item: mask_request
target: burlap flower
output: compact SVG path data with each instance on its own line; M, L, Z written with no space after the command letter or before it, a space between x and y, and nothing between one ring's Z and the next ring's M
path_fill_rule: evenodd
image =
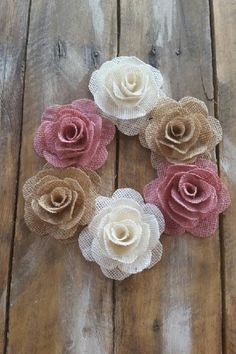
M127 135L134 135L138 134L140 127L144 124L147 114L154 108L161 98L165 96L164 92L161 89L163 83L163 79L160 71L135 57L122 56L106 62L97 70L92 74L89 85L89 88L93 95L96 103L106 116L113 120L120 131Z
M67 239L73 236L77 230L79 230L91 220L95 206L95 199L97 194L97 190L100 184L100 178L95 172L89 171L85 171L72 167L64 169L56 169L45 166L45 168L32 177L27 180L23 188L23 194L25 201L25 220L30 230L41 236L49 235L57 239Z
M57 105L47 108L42 117L42 121L34 140L34 146L37 153L42 156L51 164L55 167L68 167L70 166L87 168L95 170L101 167L106 161L108 154L106 147L112 140L115 134L115 126L108 120L101 117L94 102L88 99L79 99L67 105Z
M228 190L223 184L217 174L217 166L209 160L199 159L194 164L182 165L172 165L166 162L160 164L158 170L158 178L146 185L144 189L144 193L145 201L157 205L162 210L165 220L166 225L165 232L171 235L181 235L186 231L195 236L204 237L210 236L216 231L218 224L218 215L222 212L230 205L230 198Z
M197 157L211 158L211 152L222 139L222 129L218 120L208 115L208 110L204 102L192 97L185 97L178 102L169 98L164 99L150 114L150 119L140 132L140 140L142 145L152 151L151 161L154 168L156 168L162 157L172 163L191 163L195 161Z
M98 262L104 275L112 279L121 280L135 273L140 272L146 268L150 268L160 260L162 255L162 246L159 240L165 226L163 216L160 211L156 206L149 204L145 204L141 195L132 189L117 189L111 198L103 197L96 198L96 212L94 217L90 224L81 233L79 239L79 245L84 256L87 260Z

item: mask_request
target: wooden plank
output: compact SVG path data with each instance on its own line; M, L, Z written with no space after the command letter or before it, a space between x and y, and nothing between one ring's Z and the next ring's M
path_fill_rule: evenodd
M204 240L187 235L179 238L171 237L163 237L164 251L162 262L150 270L129 278L123 282L116 284L115 329L115 353L140 353L177 354L221 353L221 296L220 273L220 251L218 235ZM164 76L166 92L175 99L179 99L184 96L191 95L204 100L212 114L214 109L213 100L214 94L212 72L211 37L209 14L209 5L207 0L193 1L184 0L180 1L168 0L137 2L121 0L121 14L120 55L133 55L160 68ZM142 192L143 186L155 177L155 171L151 168L149 152L141 147L137 137L131 138L121 135L120 144L119 187L130 186Z
M236 202L236 180L235 176L236 157L235 153L236 149L236 105L235 101L236 97L236 64L235 60L236 44L235 40L236 36L236 29L235 25L236 17L236 3L232 0L225 2L218 0L213 0L213 11L215 27L216 68L218 85L218 100L217 98L219 116L223 129L223 141L220 147L220 160L219 158L220 173L225 182L228 186L230 191L232 202L231 206L224 214L221 220L222 239L223 279L223 315L224 320L223 335L223 353L230 354L236 353L236 329L235 325L236 311L236 281L235 277L236 267L236 257L235 259L236 247L235 228L236 224L235 220Z
M102 62L116 55L116 1L91 1L85 2L81 0L59 1L55 2L39 0L33 0L31 8L25 90L19 198L15 242L10 304L11 304L8 353L13 354L21 354L32 353L37 354L94 353L98 354L111 353L113 344L112 299L112 281L105 279L97 265L85 261L82 257L77 243L63 244L52 239L43 239L30 233L23 220L23 209L22 186L26 179L35 174L45 162L36 156L32 146L32 142L35 130L39 123L41 115L45 108L54 103L68 103L75 99L88 96L88 81L92 70ZM109 148L109 161L101 172L106 193L110 193L114 189L115 141Z
M10 268L11 246L14 229L14 219L16 198L18 162L19 158L20 138L22 111L23 83L25 67L25 52L27 29L28 13L29 1L20 1L4 0L0 2L0 148L0 162L1 166L0 173L0 203L1 217L0 240L0 352L3 353L7 331L7 314L8 281L10 273Z

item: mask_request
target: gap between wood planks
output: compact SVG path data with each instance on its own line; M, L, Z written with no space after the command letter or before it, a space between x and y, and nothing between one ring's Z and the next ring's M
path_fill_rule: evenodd
M7 354L8 340L9 325L10 303L11 289L12 271L14 252L14 245L16 229L16 221L17 209L19 194L19 185L20 167L20 163L22 140L23 114L24 106L25 79L26 75L27 59L27 52L29 33L31 8L32 0L29 0L29 4L28 8L27 19L26 33L24 53L24 59L22 65L23 80L22 91L22 101L20 126L19 147L17 159L17 172L16 179L15 198L15 202L13 220L13 227L11 240L10 244L10 248L8 270L7 283L6 300L5 323L3 354Z
M113 281L112 288L112 292L113 312L112 316L113 326L113 349L112 347L113 354L115 353L115 325L116 305L116 284L114 279ZM118 130L116 128L116 153L115 174L115 190L118 189L119 185L118 181L119 171L119 148L120 144L119 143L120 135ZM120 5L121 0L117 0L117 57L119 56L120 52L120 40L121 16Z
M220 263L221 295L221 325L222 347L222 354L226 353L225 352L226 345L225 324L226 315L225 312L226 308L225 295L225 265L224 244L223 221L223 216L221 213L219 216L219 231L220 253ZM215 24L213 2L215 0L209 0L210 27L211 31L211 36L212 58L213 79L214 99L214 113L216 118L219 119L218 107L219 101L219 96L217 75L216 54L215 31ZM218 173L220 173L220 153L219 144L216 147L216 156L218 168Z
M223 225L222 215L219 215L219 223L220 253L221 261L220 259L221 281L221 296L222 310L221 308L222 314L222 353L225 353L225 345L226 341L225 334L225 280L225 265L224 248ZM213 80L214 94L214 109L215 117L219 120L218 107L218 83L217 76L216 57L215 34L214 10L213 7L213 0L209 0L210 17L211 31L212 55ZM220 174L220 168L219 164L220 160L220 150L218 145L216 148L216 155L218 167L218 171Z

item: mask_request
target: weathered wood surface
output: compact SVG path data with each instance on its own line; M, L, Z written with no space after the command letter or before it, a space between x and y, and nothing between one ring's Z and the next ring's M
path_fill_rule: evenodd
M1 216L0 239L0 353L3 353L5 342L5 327L8 320L8 316L6 310L8 299L8 282L10 275L9 261L11 257L12 241L14 230L14 224L18 171L18 166L20 143L20 131L22 115L23 86L25 66L25 57L28 15L29 1L11 0L0 2L0 167L0 204Z
M20 165L19 192L12 275L9 318L8 354L23 354L36 353L40 354L91 353L103 354L112 352L113 341L112 302L112 282L104 278L96 265L86 262L80 253L77 243L68 244L56 243L50 239L42 239L32 234L24 224L23 211L22 185L28 177L36 173L45 161L37 157L32 147L33 136L44 109L54 103L62 104L88 95L88 80L95 67L105 60L116 55L116 1L97 2L91 1L86 4L82 1L72 0L68 2L33 0L31 6L24 99L21 158ZM115 142L110 148L109 160L102 172L104 186L109 194L114 189Z
M236 54L236 27L235 23L236 19L236 3L232 0L225 2L218 0L213 0L213 9L215 29L216 63L217 85L217 98L219 118L223 128L223 141L220 147L219 153L220 157L219 161L220 173L225 182L229 188L232 202L231 206L221 219L222 243L222 273L223 305L223 319L224 323L223 330L223 353L228 354L236 354L236 282L236 241L235 230L236 222L235 218L236 208L236 115L236 62L235 58Z
M147 354L236 354L236 301L234 221L235 199L235 115L236 70L235 57L236 7L234 1L206 0L191 1L187 0L87 0L52 1L38 0L20 1L2 0L0 4L0 81L1 99L0 204L2 208L0 234L0 353L17 354ZM187 235L181 238L163 237L164 252L163 261L150 270L121 282L113 282L104 278L97 266L84 261L76 244L62 244L49 239L43 240L34 235L26 228L23 218L23 200L21 190L25 180L37 172L44 163L33 151L32 140L43 110L49 105L55 103L67 103L76 98L88 96L88 82L91 72L103 62L117 55L133 55L161 69L164 76L166 93L177 99L187 95L193 95L205 101L213 115L214 103L218 101L219 115L224 131L224 143L220 146L219 161L220 172L230 188L233 202L229 210L221 220L221 243L218 232L212 239L200 240ZM150 153L140 146L137 137L128 138L119 133L119 143L114 142L109 148L109 159L105 167L99 172L102 176L104 194L111 194L115 187L132 187L142 192L143 186L156 175L149 161Z
M144 272L121 283L116 284L115 321L115 353L150 353L177 354L221 353L221 295L220 272L220 248L218 235L205 240L199 239L187 235L181 238L169 237L163 237L164 253L162 261L150 271ZM207 0L193 1L177 1L169 0L137 2L121 0L121 9L120 55L136 55L145 61L159 67L164 76L167 92L171 97L178 99L187 95L198 97L206 102L212 114L214 109L214 94L212 68L211 35L209 5ZM137 138L131 139L122 135L120 141L119 180L119 187L132 186L141 192L144 185L154 177L155 173L149 161L150 154L141 147Z

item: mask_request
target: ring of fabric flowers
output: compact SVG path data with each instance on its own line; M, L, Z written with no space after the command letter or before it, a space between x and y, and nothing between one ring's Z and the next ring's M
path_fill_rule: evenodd
M184 97L179 102L167 97L162 89L163 79L160 71L134 57L119 57L105 63L91 75L89 87L95 99L78 99L69 104L51 106L43 113L41 123L35 135L34 142L35 151L48 162L43 169L26 181L22 191L25 201L25 221L31 231L43 237L52 237L59 240L78 239L81 251L86 260L96 262L105 276L112 279L122 280L131 275L152 267L162 258L162 245L159 238L164 232L169 235L178 236L188 233L202 238L214 234L218 226L218 217L230 204L229 192L218 176L217 166L212 160L215 147L222 140L222 130L219 121L210 116L204 102L192 97ZM151 164L157 171L157 178L144 187L143 197L137 192L129 188L117 189L111 197L100 196L100 177L95 171L104 165L108 156L107 146L111 143L115 135L115 126L126 135L138 135L142 145L151 151Z

